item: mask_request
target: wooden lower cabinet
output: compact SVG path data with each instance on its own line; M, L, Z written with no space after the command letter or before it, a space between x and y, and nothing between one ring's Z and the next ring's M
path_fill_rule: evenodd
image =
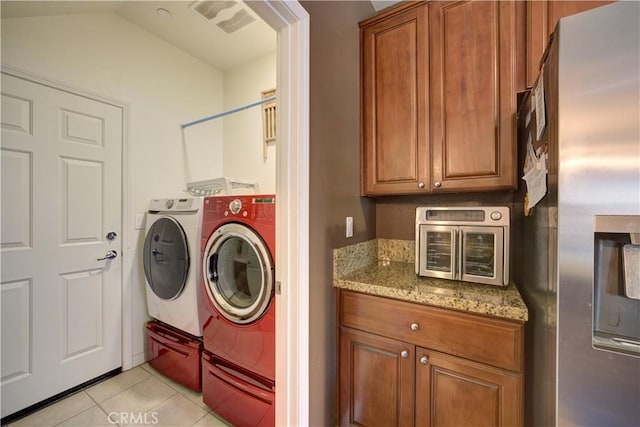
M522 398L523 378L521 374L517 374L491 367L464 359L420 348L416 350L415 410L415 426L523 426L522 413Z
M369 426L406 426L413 425L414 413L414 347L402 342L343 327L340 332L340 415L340 424L344 426L356 425Z
M470 317L477 317L477 327L469 326L468 334L475 334L480 328L495 327L497 335L504 335L504 328L494 322L505 322L506 326L523 328L523 323L438 309L437 313L430 307L345 291L338 291L339 332L338 389L339 426L425 426L449 427L472 426L510 427L523 425L523 397L524 381L521 363L516 364L514 370L504 368L505 362L497 357L486 363L446 353L446 340L438 339L439 351L419 346L431 329L435 336L442 337L442 331L435 330L440 324L435 316L442 316L441 311L449 312L453 322L460 316L467 323ZM402 313L413 312L407 328L416 332L415 339L398 328L396 338L370 315L372 306L380 318L392 322ZM522 333L514 334L511 345L502 344L504 351L512 354L521 362L523 346ZM461 335L453 328L446 331L453 335ZM460 337L452 336L452 343L460 342ZM425 316L419 316L420 307L425 308Z

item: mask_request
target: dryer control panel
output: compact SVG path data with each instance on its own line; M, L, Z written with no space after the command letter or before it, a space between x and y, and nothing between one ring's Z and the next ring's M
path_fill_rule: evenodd
M249 195L245 196L214 196L205 198L205 206L204 221L206 223L212 220L224 218L243 218L255 220L268 221L275 221L275 196L271 195Z

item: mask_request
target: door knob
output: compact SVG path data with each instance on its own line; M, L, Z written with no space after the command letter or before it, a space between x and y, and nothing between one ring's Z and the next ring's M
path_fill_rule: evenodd
M429 362L429 358L426 356L422 356L420 360L420 363L423 365L427 365Z
M402 350L400 354L402 358L406 358L410 355L409 354L408 350Z
M410 325L410 329L414 331L417 331L419 329L419 325L417 323L413 323Z
M117 258L117 251L113 250L109 250L105 255L105 256L101 258L97 258L98 262L99 261Z

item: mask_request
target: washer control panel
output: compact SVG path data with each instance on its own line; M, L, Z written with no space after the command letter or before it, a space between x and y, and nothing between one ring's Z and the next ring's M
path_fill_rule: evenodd
M149 206L148 211L152 213L163 212L172 211L170 212L181 211L198 211L198 205L195 201L195 198L177 198L175 199L151 199Z

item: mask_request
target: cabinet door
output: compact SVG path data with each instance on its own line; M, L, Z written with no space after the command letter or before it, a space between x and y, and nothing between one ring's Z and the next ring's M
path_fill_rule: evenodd
M361 27L362 113L362 141L361 182L363 195L402 194L421 192L429 189L428 177L429 151L427 136L428 122L428 72L427 9L424 4Z
M432 167L433 189L452 191L463 190L467 191L509 189L515 186L516 166L515 162L516 146L515 122L516 106L515 78L516 68L515 34L516 12L515 3L511 1L458 1L454 2L434 2L429 4L430 76Z
M414 415L414 346L372 334L341 327L340 331L339 376L339 407L340 425L345 426L353 425L368 426L412 426Z
M611 3L613 1L527 1L527 8L526 13L527 21L526 30L527 34L526 61L526 79L528 87L532 87L536 80L539 72L540 61L548 43L549 36L553 31L559 19L568 16Z
M416 348L416 380L415 425L444 427L471 426L510 427L523 425L523 380L522 375L494 368L478 363L421 348Z

